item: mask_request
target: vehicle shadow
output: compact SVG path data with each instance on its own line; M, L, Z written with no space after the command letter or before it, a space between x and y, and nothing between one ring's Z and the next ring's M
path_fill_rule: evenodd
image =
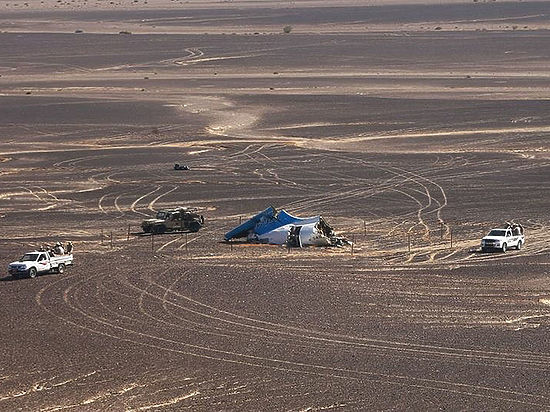
M7 275L7 276L0 278L0 282L6 282L23 280L34 279L32 278L31 278L27 275L23 275L16 277L10 276L12 275ZM60 275L56 272L51 271L53 272L40 273L37 277L49 276L56 275Z
M485 250L485 251L479 248L477 249L470 249L469 252L471 254L484 255L495 254L499 254L508 253L512 251L509 248L506 252L502 252L502 250L496 249Z
M175 230L173 231L168 231L161 233L155 233L155 234L148 232L137 232L131 233L131 235L140 237L157 236L184 234L193 234L198 233L188 230L181 230L177 231Z

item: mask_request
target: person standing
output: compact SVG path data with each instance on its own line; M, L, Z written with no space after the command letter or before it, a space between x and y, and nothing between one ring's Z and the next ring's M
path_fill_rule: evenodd
M62 255L64 254L64 250L62 245L61 242L57 242L54 248L54 251L56 255Z

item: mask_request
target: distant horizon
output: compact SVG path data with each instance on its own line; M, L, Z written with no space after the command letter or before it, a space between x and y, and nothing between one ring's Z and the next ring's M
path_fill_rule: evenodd
M271 0L264 1L256 0L241 0L231 1L209 0L182 0L178 1L168 0L123 0L108 2L77 1L37 0L20 1L16 0L0 0L0 10L8 11L37 9L42 10L51 8L57 10L79 10L118 9L127 7L132 10L149 9L202 9L245 8L249 7L260 8L270 8L279 7L283 8L318 7L379 7L395 5L440 5L463 4L491 4L514 3L529 3L548 2L548 0L429 0L338 0L334 1L322 0L299 0L293 1Z

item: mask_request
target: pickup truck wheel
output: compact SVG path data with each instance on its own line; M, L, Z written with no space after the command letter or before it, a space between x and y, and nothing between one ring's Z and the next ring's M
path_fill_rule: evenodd
M35 278L37 276L37 272L36 268L32 267L28 270L29 277L31 278Z
M58 266L57 271L57 273L62 274L65 272L65 265L62 263L61 262Z
M159 226L154 226L152 229L152 233L157 234L161 234L165 233L167 228L166 227L165 225L157 225Z
M481 250L484 254L485 253L489 251L488 250L486 247L482 247Z
M519 240L518 243L516 247L517 250L521 250L522 244L521 240L520 242Z
M194 221L189 224L189 229L190 231L195 233L199 231L201 227L201 224L199 223L200 222Z
M507 244L505 243L503 243L502 247L502 251L504 254L507 250Z

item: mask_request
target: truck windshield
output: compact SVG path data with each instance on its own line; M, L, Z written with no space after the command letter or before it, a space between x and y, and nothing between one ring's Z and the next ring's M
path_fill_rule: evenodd
M491 230L488 235L489 236L505 237L506 235L506 231L504 230Z
M21 261L36 261L38 257L38 254L36 253L27 253L29 254L25 254L21 259Z
M166 212L163 212L161 211L157 213L156 218L159 219L165 219L166 217Z

